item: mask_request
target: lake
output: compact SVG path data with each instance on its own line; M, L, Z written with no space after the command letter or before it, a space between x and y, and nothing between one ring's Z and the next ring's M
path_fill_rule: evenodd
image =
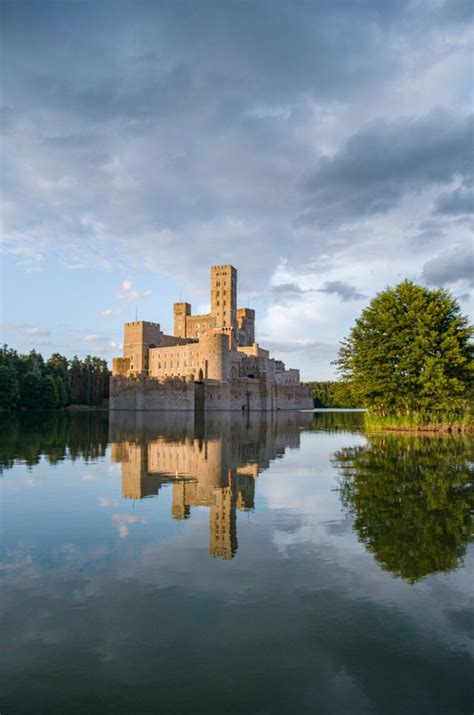
M243 414L129 413L88 412L0 415L1 561L1 715L13 713L148 713L208 715L340 714L470 715L474 708L474 553L472 542L474 440L463 437L364 436L362 414L346 412Z

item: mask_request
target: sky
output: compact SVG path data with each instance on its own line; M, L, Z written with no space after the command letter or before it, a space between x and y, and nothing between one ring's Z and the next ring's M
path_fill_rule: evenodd
M471 315L474 282L473 223L473 4L471 0L198 0L160 2L0 0L2 158L0 184L2 198L1 245L2 341L21 351L110 358L121 353L123 322L136 319L152 320L172 333L172 302L186 299L198 313L209 309L209 265L231 262L238 270L239 304L256 308L257 341L290 367L300 367L303 379L333 379L338 346L374 294L407 278L429 287L445 287L458 299L464 313Z

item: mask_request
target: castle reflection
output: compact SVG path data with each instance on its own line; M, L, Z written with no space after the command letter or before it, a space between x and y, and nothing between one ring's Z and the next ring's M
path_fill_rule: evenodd
M205 416L185 413L116 412L111 414L109 423L112 461L122 465L122 494L124 498L135 500L157 495L163 484L172 483L172 517L179 520L190 518L192 507L208 507L210 512L209 555L231 560L238 549L236 511L254 508L255 482L260 472L268 467L271 461L283 455L288 447L299 447L301 430L311 428L312 413L221 413Z

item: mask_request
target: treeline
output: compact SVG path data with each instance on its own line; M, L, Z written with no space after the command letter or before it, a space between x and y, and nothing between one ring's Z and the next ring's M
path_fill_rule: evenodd
M101 405L108 396L110 374L106 361L97 357L88 356L82 361L76 356L71 360L55 352L48 360L44 360L43 356L34 350L27 354L21 354L5 345L0 350L0 406L4 409L48 409L63 408L69 405L85 405L96 406Z
M350 384L346 382L330 381L311 381L311 382L302 383L311 388L315 408L355 408L364 407L359 397L356 396Z

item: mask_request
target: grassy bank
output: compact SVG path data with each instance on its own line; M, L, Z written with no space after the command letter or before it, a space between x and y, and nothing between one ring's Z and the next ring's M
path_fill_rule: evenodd
M398 414L381 417L369 412L365 416L365 429L369 432L428 433L443 433L447 434L470 433L474 433L474 415L471 413L458 414L440 413L422 413L414 412L406 414Z

